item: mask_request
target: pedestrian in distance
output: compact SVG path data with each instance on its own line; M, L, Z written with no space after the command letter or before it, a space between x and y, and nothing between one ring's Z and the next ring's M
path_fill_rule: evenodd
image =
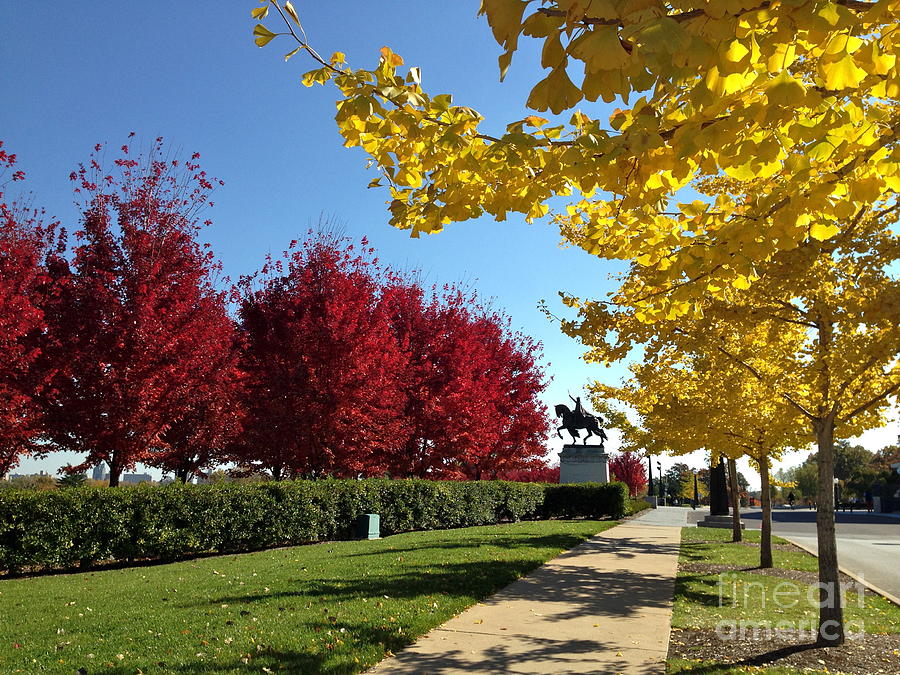
M874 510L874 498L871 489L865 490L864 496L865 504L867 509L867 513L872 513Z

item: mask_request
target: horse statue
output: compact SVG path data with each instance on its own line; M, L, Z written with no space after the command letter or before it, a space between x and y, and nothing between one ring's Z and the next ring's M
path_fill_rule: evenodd
M557 430L558 436L562 439L561 429L566 429L573 438L573 444L580 436L578 429L585 429L587 433L582 444L587 445L588 439L594 435L600 437L600 448L603 449L607 436L600 426L601 419L584 411L579 398L572 398L576 405L575 411L571 410L564 404L555 405L555 416L562 419L562 424Z

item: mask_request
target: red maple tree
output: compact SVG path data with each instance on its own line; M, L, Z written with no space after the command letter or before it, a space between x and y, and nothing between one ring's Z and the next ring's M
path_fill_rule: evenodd
M213 338L214 342L201 348L213 361L209 363L208 374L203 381L194 384L191 394L185 402L178 417L173 420L162 435L163 445L157 448L147 463L173 473L183 484L195 476L205 476L208 470L232 460L234 445L241 433L244 419L243 398L244 374L239 368L240 346L236 340L230 350L221 341L222 335L214 332L206 335Z
M50 268L60 290L47 302L46 315L50 317L48 355L58 368L52 393L46 400L48 436L54 448L84 452L84 462L69 469L78 472L103 460L109 465L110 485L117 486L121 473L171 447L166 439L174 424L196 409L199 398L215 396L208 391L233 344L233 326L225 308L225 294L213 286L219 268L211 252L196 241L200 230L210 221L199 222L198 212L208 205L213 182L197 163L198 154L185 163L165 158L161 139L157 139L147 157L131 158L127 144L109 172L104 172L96 155L103 149L98 145L90 162L70 175L84 204L82 225L71 262L59 257Z
M426 292L416 278L382 269L365 243L360 251L339 237L318 234L299 246L295 241L285 258L268 262L259 277L242 279L241 324L247 346L243 366L247 373L247 412L241 462L246 468L262 467L276 477L393 475L454 479L496 478L501 471L527 467L543 454L547 425L546 411L537 398L545 385L536 360L540 348L525 337L511 332L506 317L481 307L474 295L451 286Z
M407 369L402 373L404 400L403 413L409 433L391 461L391 475L459 479L496 478L500 471L523 467L543 455L547 426L546 410L537 398L546 385L536 361L540 348L522 335L510 333L507 317L482 307L475 294L450 285L426 293L414 280L394 279L384 292L398 341L407 356Z
M462 463L466 477L473 479L496 479L500 472L526 467L543 456L548 432L548 412L538 397L546 386L543 371L537 363L541 347L524 334L511 332L509 318L498 312L489 312L480 307L470 327L470 344L474 346L470 357L473 395L478 402L480 418L475 423L480 432L475 441L467 446Z
M37 364L40 353L39 337L45 327L43 312L38 298L46 279L43 261L52 239L53 227L41 225L41 213L4 200L3 189L11 182L24 179L24 172L15 169L16 156L5 151L0 140L0 479L16 466L23 455L43 450L35 441L41 430L41 410L36 394L44 387L47 373Z
M334 234L320 233L299 244L294 241L282 259L267 262L260 276L242 279L239 315L246 346L243 366L247 373L247 419L241 454L242 464L267 469L274 478L333 475L340 477L381 475L387 468L387 458L406 425L400 412L399 374L405 367L404 358L395 340L385 305L378 300L382 271L365 239L359 250Z
M630 496L636 497L641 490L647 485L647 477L645 471L644 465L639 456L631 452L624 452L610 458L608 464L611 476L615 480L625 483L628 487Z
M559 466L551 466L543 460L539 460L524 468L500 472L498 479L509 481L524 482L559 483L560 475L560 470Z

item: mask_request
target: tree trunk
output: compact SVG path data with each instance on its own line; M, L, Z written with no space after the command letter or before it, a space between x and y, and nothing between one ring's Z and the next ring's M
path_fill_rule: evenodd
M772 522L771 493L768 456L764 455L758 458L761 482L761 500L762 510L760 556L760 568L773 568L772 545Z
M109 487L118 487L120 482L121 470L116 460L115 453L110 457L109 468Z
M830 415L814 424L818 449L817 461L818 467L818 506L816 519L818 546L819 596L820 602L818 644L832 646L843 644L844 640L843 611L841 601L835 530L834 459L834 418Z
M728 458L728 464L729 484L731 495L732 521L733 537L731 542L738 542L742 541L742 533L740 515L737 473L735 458Z

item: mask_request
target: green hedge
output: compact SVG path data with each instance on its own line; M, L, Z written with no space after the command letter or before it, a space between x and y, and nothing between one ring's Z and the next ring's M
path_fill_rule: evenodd
M491 524L507 520L565 517L618 518L625 514L626 489L623 484L554 485L495 481L447 482L443 481L371 479L273 482L244 484L141 486L118 488L70 488L53 491L0 490L0 570L15 571L40 568L69 568L108 560L160 559L167 560L204 552L239 552L319 541L353 538L356 518L363 513L380 513L382 533L388 535L404 531L452 528Z
M614 482L605 484L595 483L546 485L543 512L545 517L558 518L588 517L593 518L609 517L618 519L626 515L626 502L628 498L628 488L624 483Z

